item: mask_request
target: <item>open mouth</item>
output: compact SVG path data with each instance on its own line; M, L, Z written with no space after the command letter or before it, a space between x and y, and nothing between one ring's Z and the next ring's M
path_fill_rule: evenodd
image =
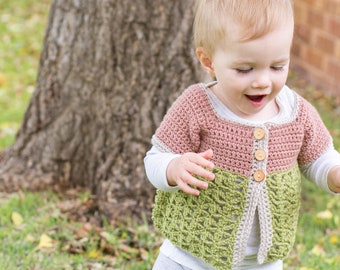
M246 95L246 97L250 100L254 102L261 102L265 96L266 95L251 95L253 96L249 95Z
M266 95L246 95L246 96L251 103L256 106L261 106L263 103L264 101L264 97L265 99Z

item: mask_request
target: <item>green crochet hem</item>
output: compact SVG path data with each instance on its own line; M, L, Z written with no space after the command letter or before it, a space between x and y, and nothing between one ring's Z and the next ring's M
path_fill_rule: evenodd
M198 197L186 194L181 191L175 192L169 192L157 191L152 216L156 228L175 245L189 252L217 269L225 270L232 269L235 243L240 243L238 239L238 232L245 214L245 209L247 202L247 196L252 196L248 178L244 176L217 167L213 171L215 175L215 181L209 182L209 188L201 191ZM289 253L294 243L300 203L300 174L297 164L287 171L268 174L264 188L268 195L263 198L268 201L269 209L265 211L271 221L272 233L269 250L265 260L267 262L285 258Z

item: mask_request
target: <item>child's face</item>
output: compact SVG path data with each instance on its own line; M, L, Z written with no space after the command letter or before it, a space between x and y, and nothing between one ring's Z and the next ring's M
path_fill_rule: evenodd
M290 51L293 33L293 27L289 23L288 26L281 27L261 37L254 40L240 42L236 40L230 40L224 43L223 47L218 47L213 54L211 58L208 57L203 60L205 54L197 52L202 64L208 71L208 72L216 77L217 83L213 89L215 93L225 104L228 108L241 117L250 118L256 117L263 118L269 117L268 112L273 114L277 113L277 106L275 102L275 98L286 82L289 67Z

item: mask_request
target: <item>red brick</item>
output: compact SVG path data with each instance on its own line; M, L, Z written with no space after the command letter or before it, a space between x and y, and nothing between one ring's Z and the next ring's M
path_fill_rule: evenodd
M327 0L329 1L325 1L325 5L324 12L334 15L335 15L339 16L340 14L340 1L336 0Z
M334 78L339 79L340 71L340 65L339 61L331 59L328 62L327 67L327 71L330 76Z
M324 26L324 14L319 11L320 10L316 11L311 9L309 10L308 11L308 17L307 21L309 26L312 27L323 28Z
M334 53L335 58L339 59L340 62L340 38L338 39L337 39L335 51L335 55Z
M307 8L312 8L316 9L323 10L325 6L325 1L329 1L327 0L298 0L305 3Z
M328 21L328 29L325 30L327 30L332 34L338 37L340 37L340 17L336 16L331 16Z
M336 46L336 38L324 32L321 32L321 31L316 34L316 43L315 43L317 48L326 54L331 55L329 54L334 54Z
M322 69L324 60L322 53L316 49L311 47L307 47L305 51L304 58L303 60L310 64L314 67L320 69Z
M295 23L298 24L305 24L307 21L307 10L304 4L303 4L299 1L295 1L294 4L294 15Z
M317 2L316 0L302 0L302 2L303 2L310 6L314 6Z
M303 50L301 42L297 42L295 38L293 41L293 43L291 53L294 57L298 57L296 58L302 57L303 54L302 50Z
M296 23L295 28L295 33L294 33L296 38L299 39L304 42L310 44L312 41L312 29L303 25L297 25Z

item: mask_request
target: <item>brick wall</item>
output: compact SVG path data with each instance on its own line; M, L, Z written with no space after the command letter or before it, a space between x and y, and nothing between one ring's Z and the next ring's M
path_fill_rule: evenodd
M309 81L314 85L322 89L328 94L340 97L340 0L294 0L295 12L295 35L293 44L291 64L292 69L303 75Z

